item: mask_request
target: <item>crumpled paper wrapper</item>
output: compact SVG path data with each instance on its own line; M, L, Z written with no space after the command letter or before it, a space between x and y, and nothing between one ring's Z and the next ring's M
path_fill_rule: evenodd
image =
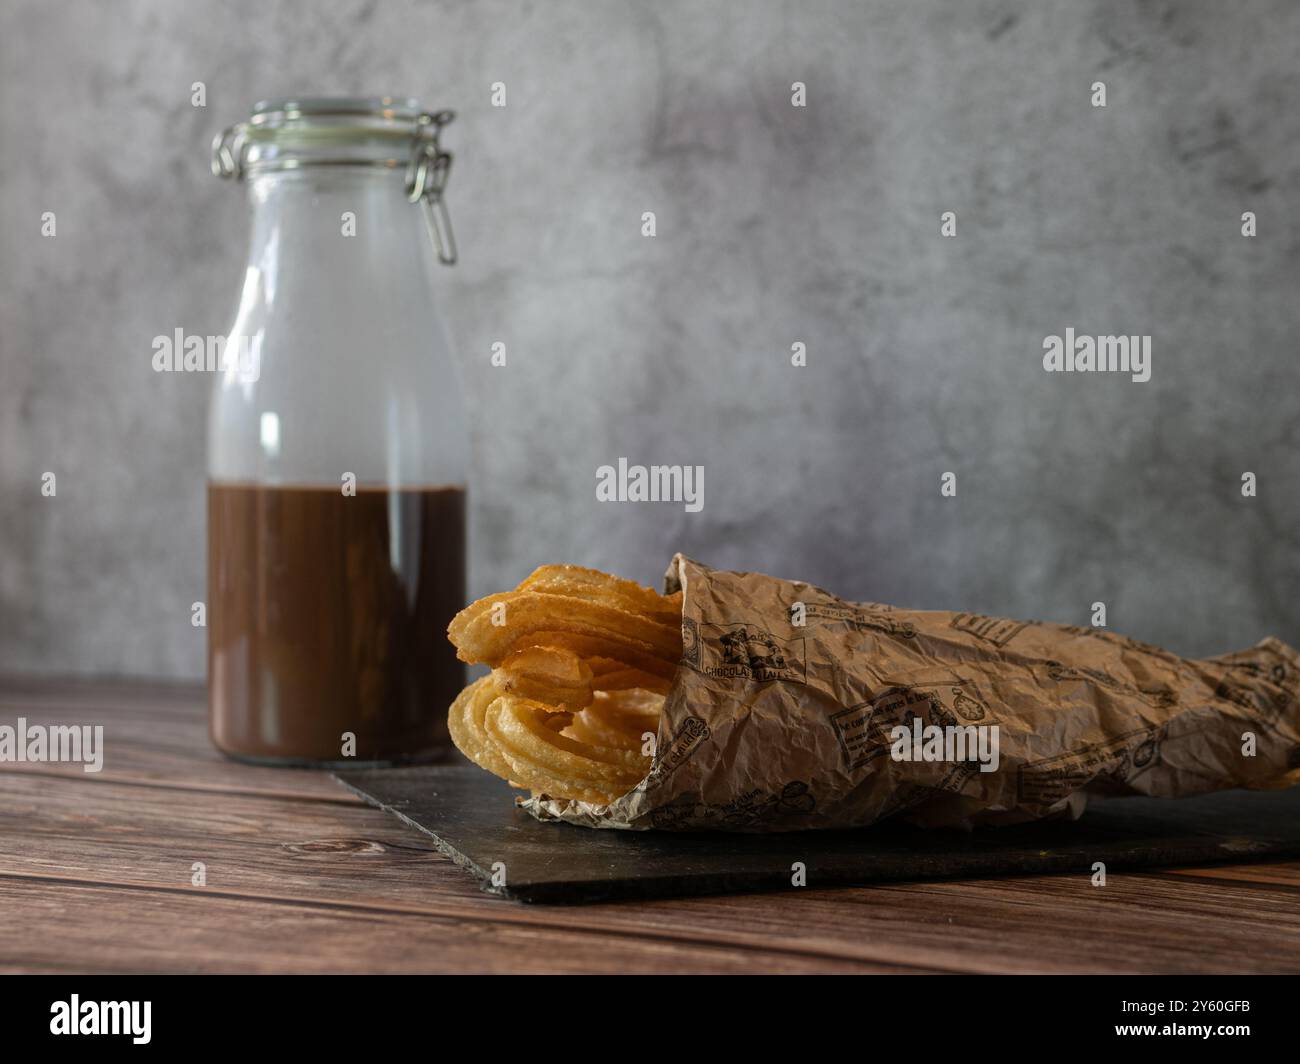
M1275 789L1300 783L1300 654L1274 638L1224 656L1194 661L1102 629L846 602L807 583L712 569L678 554L667 571L666 591L683 590L684 657L664 706L651 772L634 790L607 806L541 797L522 802L533 815L598 828L719 830L757 832L860 827L894 815L923 826L967 826L1082 814L1089 794L1177 797L1236 787ZM898 726L917 736L919 727L961 728L970 746L964 760L896 760ZM982 772L977 735L983 730L987 756L997 727L997 770Z

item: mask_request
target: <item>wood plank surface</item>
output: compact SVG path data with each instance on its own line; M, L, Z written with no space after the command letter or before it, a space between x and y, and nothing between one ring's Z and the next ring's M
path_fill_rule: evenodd
M760 952L718 944L665 941L642 935L625 935L486 920L475 921L345 906L314 906L234 896L206 897L131 888L65 883L52 890L47 883L0 878L0 910L18 914L41 929L6 945L0 968L9 972L110 972L387 973L670 973L682 970L714 974L744 974L756 968L782 974L870 971L862 965L788 952Z
M840 890L792 889L786 893L560 907L525 906L486 896L421 835L346 793L323 774L249 767L226 761L208 746L201 689L138 685L0 681L0 723L104 723L107 747L104 772L86 775L78 766L0 764L0 971L198 971L847 972L1091 972L1300 971L1300 862L1248 863L1110 876L1104 888L1079 875L895 884ZM205 864L206 885L190 882L195 861Z

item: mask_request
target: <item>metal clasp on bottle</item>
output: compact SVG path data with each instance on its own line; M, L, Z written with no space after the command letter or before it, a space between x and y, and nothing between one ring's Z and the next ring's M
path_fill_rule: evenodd
M424 112L417 117L416 140L406 178L406 192L411 203L423 202L425 219L440 262L446 265L455 264L458 258L453 229L444 196L444 192L452 162L452 155L440 145L441 129L453 120L455 114L447 109L436 113Z

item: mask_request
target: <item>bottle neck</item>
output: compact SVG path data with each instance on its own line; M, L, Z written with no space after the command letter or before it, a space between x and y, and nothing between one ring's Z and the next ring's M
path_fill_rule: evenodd
M401 174L385 168L359 166L331 168L317 167L253 174L247 182L253 212L249 263L264 279L290 285L311 283L310 299L354 298L359 291L369 294L378 286L402 290L408 297L429 297L432 256L419 206L406 199Z

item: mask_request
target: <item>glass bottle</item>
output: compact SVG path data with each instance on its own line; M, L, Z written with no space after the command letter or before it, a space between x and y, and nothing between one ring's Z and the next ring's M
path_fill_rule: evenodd
M412 99L269 100L214 140L213 172L245 183L252 208L251 241L241 296L213 393L209 415L208 599L210 735L217 748L239 759L278 764L349 765L434 759L448 749L446 710L465 680L445 632L449 619L464 605L467 436L460 387L432 294L433 258L451 264L456 255L442 194L451 160L438 138L451 113L430 114Z

